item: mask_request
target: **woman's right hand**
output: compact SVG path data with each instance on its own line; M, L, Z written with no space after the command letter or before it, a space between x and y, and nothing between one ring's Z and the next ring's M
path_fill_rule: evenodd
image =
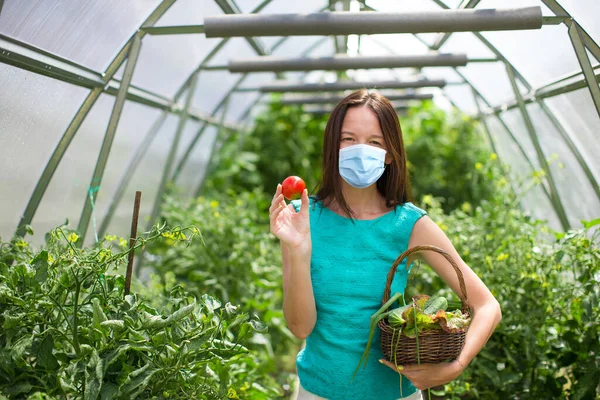
M276 192L274 196L269 210L270 218L270 231L284 244L292 248L297 248L304 244L310 244L310 222L308 209L309 207L309 200L306 188L302 193L301 200L302 202L300 211L296 212L292 204L286 205L282 191L282 186L278 184Z

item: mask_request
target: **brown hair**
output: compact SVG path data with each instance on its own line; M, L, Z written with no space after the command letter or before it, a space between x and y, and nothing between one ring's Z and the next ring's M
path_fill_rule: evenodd
M322 160L322 179L318 186L316 197L326 206L335 201L350 219L355 217L343 196L338 164L341 138L341 130L348 109L354 107L367 107L377 116L384 138L388 154L391 158L391 163L387 165L383 174L376 183L377 191L386 199L386 207L391 208L412 200L405 152L400 124L395 110L387 98L377 92L370 92L364 88L350 94L337 104L331 114L326 126L323 143Z

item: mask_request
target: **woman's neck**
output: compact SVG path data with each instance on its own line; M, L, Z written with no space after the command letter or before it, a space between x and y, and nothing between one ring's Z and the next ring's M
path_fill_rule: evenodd
M375 215L387 212L388 210L385 205L385 200L378 191L375 184L367 188L361 189L355 188L349 185L345 182L343 182L342 193L347 204L357 217Z

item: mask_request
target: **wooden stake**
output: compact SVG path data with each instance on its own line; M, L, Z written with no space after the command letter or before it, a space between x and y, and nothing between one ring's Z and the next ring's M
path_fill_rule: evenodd
M129 247L130 251L128 256L128 264L127 268L125 285L124 296L128 295L130 292L131 281L133 269L134 251L132 250L134 246L136 240L137 234L137 227L138 223L139 213L141 198L141 191L136 191L133 213L131 228L130 240Z

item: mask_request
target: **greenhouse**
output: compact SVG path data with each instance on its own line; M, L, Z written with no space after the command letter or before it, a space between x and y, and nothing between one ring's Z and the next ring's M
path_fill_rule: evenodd
M449 399L600 399L600 2L593 0L138 0L122 1L0 0L0 399L397 399ZM357 158L377 160L379 173L359 171L353 183L343 168L357 170ZM391 233L401 238L388 249L390 224L379 223L394 215L409 225ZM353 206L368 197L381 207L369 217ZM400 342L417 346L414 361L397 361L409 352ZM385 268L364 269L361 256ZM443 338L434 351L427 335ZM460 342L454 354L445 353L455 339ZM417 259L408 248L423 248ZM372 299L368 306L357 305L361 298ZM368 280L374 289L362 296Z

